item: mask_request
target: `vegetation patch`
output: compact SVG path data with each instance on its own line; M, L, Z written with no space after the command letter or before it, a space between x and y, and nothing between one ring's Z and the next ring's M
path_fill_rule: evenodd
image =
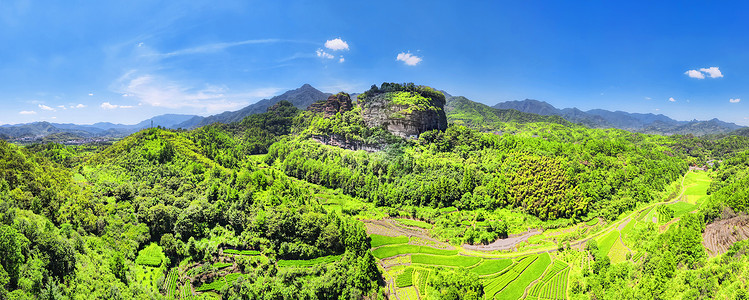
M412 286L413 284L413 273L414 269L412 268L407 268L400 274L396 277L395 282L396 286L399 288L403 287Z
M383 246L372 251L372 253L375 257L380 259L394 256L402 254L416 254L420 253L424 254L443 255L456 255L458 252L458 250L449 250L437 249L430 247L414 245L407 245L399 245Z
M592 226L597 225L599 222L600 221L599 218L594 218L586 222L587 225Z
M145 248L139 251L138 255L135 261L137 264L156 267L160 265L165 258L165 256L161 247L155 243L151 243Z
M393 219L395 220L399 223L406 226L410 226L417 227L425 229L430 229L434 226L433 225L425 222L424 221L408 219Z
M230 285L240 277L243 273L233 273L222 277L212 282L201 285L196 291L201 292L209 291L214 290L220 290L225 285Z
M475 273L480 276L484 275L488 275L497 273L503 270L513 264L512 260L508 259L486 259L475 267L470 269L471 272Z
M277 264L280 267L308 267L321 264L325 264L334 262L339 260L343 255L332 255L328 256L321 257L305 260L279 260Z
M253 256L260 255L260 251L254 250L244 250L228 249L224 249L223 252L225 254L242 255Z
M598 245L601 256L606 256L614 244L618 240L620 236L620 232L616 230L613 230L604 236L598 239Z
M609 259L610 257L610 262L613 264L625 261L627 253L631 253L629 251L622 242L622 241L618 239L615 242L608 253Z
M435 255L413 254L411 258L412 263L417 263L429 265L453 266L458 267L469 267L475 265L481 261L481 258L477 257L469 256L458 255L446 256Z
M385 245L400 244L404 244L409 242L409 238L406 236L401 236L393 237L375 234L370 234L371 241L370 243L372 248L374 248Z
M515 280L511 282L502 290L496 294L496 299L518 299L524 295L525 290L532 282L541 277L544 272L551 262L551 259L548 253L543 253L518 276Z

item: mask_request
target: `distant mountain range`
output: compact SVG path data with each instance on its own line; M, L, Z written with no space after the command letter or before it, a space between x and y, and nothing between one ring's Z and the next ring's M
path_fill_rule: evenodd
M582 111L576 108L569 108L559 109L546 102L529 99L519 101L510 101L499 103L492 107L499 109L513 109L523 112L549 116L559 116L573 123L579 123L594 128L616 128L636 132L667 135L674 134L688 134L699 135L727 133L744 127L739 125L722 121L716 118L708 121L678 121L661 114L653 114L631 113L620 111L612 111L597 109Z
M229 111L206 117L194 115L165 114L145 120L133 125L114 124L107 122L102 122L89 125L85 125L38 122L24 124L4 125L0 126L0 139L28 141L46 141L45 137L52 136L60 137L56 140L70 140L100 138L117 138L126 136L144 128L160 126L166 128L176 129L180 128L190 129L214 123L230 123L240 121L249 115L266 112L269 107L282 100L287 100L300 109L305 109L314 102L327 99L331 94L321 92L308 84L304 84L299 88L287 91L280 95L267 99L262 100L236 111Z
M207 117L196 116L177 126L183 128L193 128L211 124L216 122L223 123L228 123L237 122L252 114L264 113L272 105L282 100L288 101L296 107L300 109L305 109L314 102L327 99L332 94L328 93L324 93L316 89L308 84L304 84L299 88L287 91L281 95L275 96L269 99L264 99L248 106L237 111L228 111Z
M559 109L546 102L531 99L503 102L491 107L465 98L461 96L454 97L445 92L447 103L445 109L449 121L479 129L492 127L481 122L552 122L561 124L565 122L579 123L594 128L617 128L637 132L656 134L691 134L698 135L728 133L744 127L715 119L704 121L677 121L663 115L631 113L598 109L583 111L576 108ZM61 141L81 139L110 138L117 138L126 136L141 129L153 126L175 129L190 129L214 123L230 123L240 121L249 115L266 112L269 107L282 100L287 100L300 109L305 109L314 102L327 99L331 94L322 92L305 83L299 88L287 91L280 95L261 100L237 111L229 111L206 117L193 115L167 114L154 117L132 125L115 124L107 122L84 125L41 122L0 126L0 139L23 141ZM749 129L742 129L742 135ZM351 94L354 99L356 94Z

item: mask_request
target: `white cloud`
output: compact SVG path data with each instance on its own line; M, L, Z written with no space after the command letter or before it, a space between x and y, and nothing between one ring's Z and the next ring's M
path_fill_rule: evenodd
M83 104L79 104L74 107L75 108L84 108L87 106Z
M649 97L644 97L645 100L650 100L653 98Z
M65 105L58 105L57 107L64 110L68 108L65 107Z
M24 115L29 115L36 114L36 112L34 111L20 111L19 114Z
M675 101L677 100L672 97L671 96L668 100L671 102L677 102Z
M334 56L326 52L321 49L318 49L316 52L317 56L320 57L327 59L333 59L334 57Z
M119 107L119 105L114 105L108 102L105 102L101 104L101 108L106 109L115 109Z
M656 108L655 111L660 111L660 109L658 108Z
M397 56L396 60L401 61L402 61L407 65L411 66L415 66L416 65L422 61L422 57L415 56L410 53L400 52Z
M700 71L694 70L689 70L684 73L687 75L691 78L704 79L705 77Z
M46 105L40 104L39 103L38 107L43 110L51 111L55 111L55 109Z
M331 40L327 40L324 44L326 48L336 51L343 50L349 50L349 46L346 42L339 38L338 38Z
M88 96L93 96L94 94L93 93L89 93Z
M343 56L342 55L339 59L339 63L343 63L345 60Z
M684 73L685 74L692 78L700 79L704 79L706 74L708 77L713 78L719 78L723 77L723 75L719 69L718 67L711 67L707 68L700 68L698 72L698 70L689 70Z
M120 85L114 92L128 95L127 98L135 98L141 101L140 105L148 105L156 107L175 108L192 108L201 110L202 112L211 113L237 109L248 104L248 100L266 98L279 92L278 88L266 88L240 93L231 93L228 88L217 86L207 86L203 88L197 88L150 74L135 76L131 72L120 78Z
M742 100L738 98L732 99L734 98L728 100L730 101L728 102L733 103L738 103Z
M718 67L710 67L708 68L701 68L700 71L705 73L709 75L712 78L719 78L724 77Z

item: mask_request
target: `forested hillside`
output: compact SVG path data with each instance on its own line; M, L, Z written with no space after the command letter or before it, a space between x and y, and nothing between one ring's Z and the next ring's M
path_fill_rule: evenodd
M319 102L313 110L303 110L284 100L262 112L228 124L218 123L190 130L155 128L141 130L111 145L65 146L51 143L23 146L0 142L0 299L689 299L743 299L746 295L749 260L746 227L749 139L742 136L658 136L613 129L590 129L559 118L490 108L461 97L448 98L430 87L388 83L360 95L348 108L332 111ZM417 131L429 124L439 127L440 120L424 120L430 115L449 120L445 129L427 129L414 136L400 134L390 122L371 127L373 100L382 107L380 120L395 120ZM341 92L336 101L350 96Z

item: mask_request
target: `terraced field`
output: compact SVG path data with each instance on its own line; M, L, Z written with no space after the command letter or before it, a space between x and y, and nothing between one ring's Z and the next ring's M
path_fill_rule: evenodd
M436 255L414 254L411 258L412 263L416 263L420 264L431 265L447 266L456 267L469 267L477 264L481 262L481 258L470 256L457 255L445 256Z
M458 250L448 250L438 249L430 247L425 246L409 245L395 245L393 246L383 246L372 251L373 255L377 258L381 259L383 258L390 257L403 254L418 254L449 255L456 255L458 252Z
M543 299L558 300L565 299L566 297L567 278L569 273L569 268L565 263L558 260L555 260L552 266L542 278L536 283L532 287L528 293L528 297L525 299Z
M495 274L503 270L512 265L513 261L509 259L486 259L475 267L470 269L470 271L479 275L480 276L486 275Z

